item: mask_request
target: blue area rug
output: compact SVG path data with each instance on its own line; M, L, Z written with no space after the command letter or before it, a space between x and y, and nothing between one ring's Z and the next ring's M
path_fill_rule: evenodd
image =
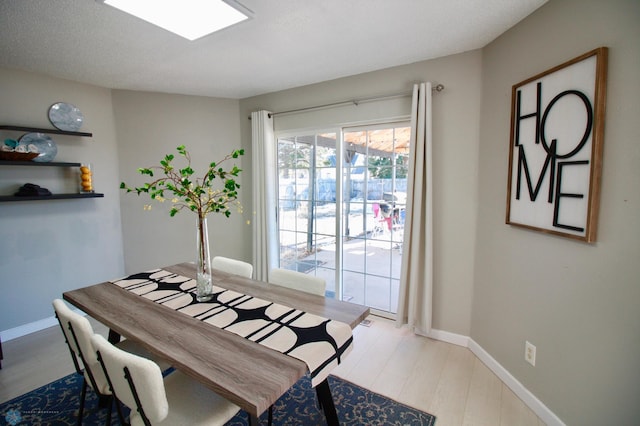
M81 376L72 374L0 405L0 425L75 425L82 380ZM411 408L338 378L331 375L328 379L341 425L435 425L435 416ZM326 425L323 414L318 407L316 393L311 386L309 377L305 376L274 404L273 425L294 425L315 426ZM106 418L106 410L98 408L98 400L94 392L88 390L83 422L84 425L104 425ZM241 410L233 419L228 422L227 426L247 425L248 421L247 414ZM119 425L118 419L114 409L112 416L112 425ZM267 413L260 418L262 424L267 424Z

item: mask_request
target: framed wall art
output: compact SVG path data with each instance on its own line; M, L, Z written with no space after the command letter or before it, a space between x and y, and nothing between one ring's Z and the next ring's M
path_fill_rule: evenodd
M513 86L512 95L508 186L506 223L512 225L589 242L595 242L600 194L604 125L608 48L600 47Z

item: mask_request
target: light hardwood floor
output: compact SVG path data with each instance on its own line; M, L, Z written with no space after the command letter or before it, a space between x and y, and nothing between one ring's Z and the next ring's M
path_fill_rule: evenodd
M414 335L405 328L397 329L394 322L372 315L370 327L358 326L354 331L354 349L333 374L351 382L436 416L436 425L543 426L543 422L468 349L454 345ZM54 327L3 343L4 359L0 373L0 403L6 401L73 372L73 365L59 327ZM95 330L106 335L106 328L92 319Z

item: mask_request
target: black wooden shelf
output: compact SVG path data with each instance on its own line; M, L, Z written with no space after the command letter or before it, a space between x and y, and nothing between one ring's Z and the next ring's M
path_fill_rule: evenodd
M97 193L67 193L65 194L55 194L44 196L24 196L6 195L0 196L0 202L38 201L43 201L69 199L102 198L105 194ZM92 133L82 132L65 131L56 129L48 129L26 126L0 125L0 130L32 132L63 135L76 136L93 137ZM82 163L74 162L45 162L23 161L14 161L0 160L0 166L19 166L42 167L80 167Z
M70 162L46 162L24 161L18 161L0 160L0 165L3 166L9 165L10 166L29 166L52 167L80 167L82 163Z
M51 134L68 135L72 136L76 136L93 137L92 133L84 132L65 131L57 129L48 129L32 127L24 126L4 125L0 125L0 130L22 131L29 132L33 132Z
M101 198L105 195L101 193L71 193L69 194L55 194L47 196L0 196L0 202L30 201L45 201L49 200L72 199L95 198Z
M8 195L0 196L0 202L31 201L42 201L66 199L100 198L105 196L101 193L67 193L65 194L55 194L44 196L22 196ZM39 167L80 167L82 163L72 162L45 162L23 161L14 161L0 160L0 166L30 166Z

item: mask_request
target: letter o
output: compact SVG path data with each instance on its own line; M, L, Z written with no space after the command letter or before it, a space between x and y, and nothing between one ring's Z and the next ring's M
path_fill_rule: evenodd
M548 154L553 155L550 151L550 149L545 137L545 124L549 113L554 104L563 97L567 95L576 95L582 100L585 106L587 114L587 123L584 134L580 142L572 151L567 154L561 155L555 155L555 158L565 159L566 158L570 158L580 151L587 141L591 132L593 121L593 109L590 101L585 94L577 90L567 90L555 96L547 106L543 114L540 126L541 128L541 136L540 136L543 147Z

